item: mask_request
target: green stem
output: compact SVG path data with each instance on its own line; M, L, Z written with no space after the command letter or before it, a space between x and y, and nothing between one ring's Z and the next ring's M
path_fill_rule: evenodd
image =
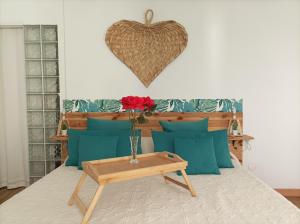
M138 149L137 148L136 146L137 142L135 141L136 139L136 112L134 110L130 110L129 114L129 118L131 122L131 136L132 140L131 138L132 143L131 143L134 150ZM133 159L137 158L136 157L136 152L137 154L136 150L133 155Z

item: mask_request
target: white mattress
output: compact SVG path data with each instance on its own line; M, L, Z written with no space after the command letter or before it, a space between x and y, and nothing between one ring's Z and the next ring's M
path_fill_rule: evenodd
M236 169L221 169L222 175L204 175L190 176L191 181L198 194L196 198L192 197L188 191L173 184L165 184L161 176L148 177L132 181L111 184L106 187L91 218L90 223L153 224L165 224L169 223L184 224L200 223L219 224L227 223L234 224L252 223L257 224L272 223L285 224L300 224L300 210L251 174L246 169L235 163ZM0 224L22 224L26 223L35 224L52 223L63 224L80 223L82 218L80 211L75 205L68 207L67 202L80 176L81 172L72 167L62 166L1 205L0 210ZM80 194L86 204L93 195L96 189L96 185L93 180L88 179ZM175 173L171 175L181 179Z

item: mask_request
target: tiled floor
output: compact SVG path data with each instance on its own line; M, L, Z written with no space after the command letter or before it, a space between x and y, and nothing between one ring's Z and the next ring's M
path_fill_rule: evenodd
M25 188L20 188L12 189L8 190L7 188L0 188L0 204L7 200L24 189ZM300 197L285 197L294 204L300 209Z

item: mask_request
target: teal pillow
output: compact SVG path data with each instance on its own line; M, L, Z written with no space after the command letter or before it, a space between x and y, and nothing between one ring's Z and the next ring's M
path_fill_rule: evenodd
M214 146L215 154L219 168L232 168L234 167L232 163L229 151L227 135L227 130L222 130L212 131L205 133L200 133L193 131L186 131L170 132L152 131L152 135L154 146L154 152L167 151L175 153L174 139L178 137L184 138L197 137L203 137L208 136L213 137Z
M187 165L186 173L190 175L201 174L220 174L220 173L215 155L213 140L213 138L209 136L204 137L192 138L176 138L174 142L175 142L175 153L181 157L188 162L188 167Z
M208 132L208 118L204 118L204 119L197 121L178 121L180 122L159 121L160 125L162 126L163 130L167 132L184 131L193 131L204 132Z
M67 144L68 152L68 157L65 164L67 166L77 166L78 164L78 150L79 136L85 132L85 130L82 130L68 129L67 134L68 132L68 146Z
M78 164L78 151L79 137L83 135L94 136L118 136L119 138L117 146L117 150L116 157L127 156L131 154L130 137L129 139L130 134L130 130L96 130L92 131L73 129L69 129L68 132L68 158L66 162L66 166L77 166ZM142 154L141 145L141 131L137 129L137 134L140 138L139 137L138 148L138 154Z
M196 137L197 135L196 133L192 132L182 132L184 131L178 132L168 132L156 131L152 131L152 137L154 145L154 152L158 152L167 151L173 153L175 153L174 143L174 139L177 137Z
M131 128L131 122L128 120L105 120L90 118L88 118L87 121L87 129L90 130L96 130L103 129L101 130L108 129L114 129L123 130L127 130Z
M78 150L78 169L82 169L82 162L87 161L103 159L112 158L116 157L118 138L118 136L95 136L82 135L80 138Z
M229 149L228 142L227 130L225 128L224 130L220 130L212 131L208 132L208 135L213 137L213 138L215 153L219 169L220 168L234 168L233 164L232 163ZM205 134L200 134L203 135Z

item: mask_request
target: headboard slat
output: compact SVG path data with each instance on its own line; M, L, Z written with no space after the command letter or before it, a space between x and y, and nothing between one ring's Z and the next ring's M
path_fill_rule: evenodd
M209 118L209 130L227 129L228 127L229 121L232 117L232 113L228 112L210 112L206 113L202 112L164 112L160 113L156 113L152 116L148 118L149 122L138 127L142 130L142 135L147 137L151 136L151 130L162 130L159 124L159 120L172 121L192 121L199 120L205 118ZM67 120L70 128L82 129L86 128L87 124L87 118L91 118L113 120L128 120L128 113L124 113L92 112L87 113L81 112L72 112L64 114ZM236 114L242 125L243 123L243 112L239 112Z

